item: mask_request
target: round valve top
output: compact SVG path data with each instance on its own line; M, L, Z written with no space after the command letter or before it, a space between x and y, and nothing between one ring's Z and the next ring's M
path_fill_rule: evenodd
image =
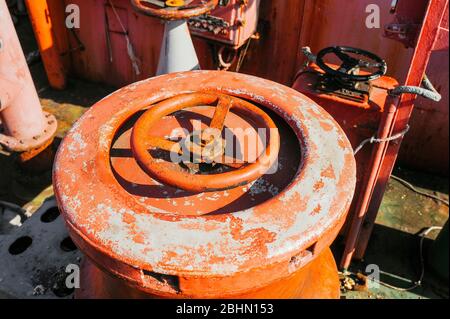
M162 8L151 1L141 0L131 0L131 4L136 11L143 14L165 20L183 20L198 16L209 12L217 6L219 0L185 0L152 1L155 2L160 2L164 7Z
M329 114L307 97L283 85L248 75L219 71L192 71L165 75L135 83L121 89L92 106L73 127L60 145L55 163L53 177L58 204L73 240L82 251L104 269L147 291L165 291L168 295L180 293L154 279L168 275L185 296L195 297L199 288L192 278L200 277L209 282L201 286L202 296L217 297L216 280L226 280L220 295L249 289L250 281L238 279L254 275L261 279L261 284L285 277L316 258L333 240L344 222L355 189L355 162L352 148L343 131Z
M189 191L199 192L223 190L246 184L264 175L274 164L277 158L279 149L279 137L278 130L270 117L264 112L250 103L238 98L222 94L202 93L181 94L173 98L161 102L149 108L135 124L131 138L131 147L135 158L144 171L162 183ZM259 129L267 130L266 146L261 155L251 163L239 163L225 154L225 142L222 138L226 116L230 110L240 112L243 116L251 118L257 123L259 122ZM156 136L148 136L153 126L158 124L161 118L178 111L200 104L218 103L208 128L193 132L179 142L175 142ZM169 161L169 165L152 156L148 148L157 148L176 153L185 152L185 160L183 164L195 162L209 164L212 169L215 164L220 164L230 167L236 167L237 171L219 173L212 175L191 174L172 167L173 161ZM228 140L228 145L233 144L234 136L227 134L233 138ZM246 146L256 148L257 143Z

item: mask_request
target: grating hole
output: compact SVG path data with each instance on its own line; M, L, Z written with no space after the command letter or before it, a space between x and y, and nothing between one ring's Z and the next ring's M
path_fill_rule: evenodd
M45 223L49 223L54 221L55 220L56 220L60 213L58 209L59 208L55 206L50 208L46 211L46 212L42 214L40 220Z
M68 296L72 294L75 290L75 288L68 288L66 284L66 279L69 274L67 274L63 269L55 274L54 279L53 277L54 282L51 289L54 294L58 297L63 298Z
M73 251L77 249L76 245L74 244L70 237L67 237L63 239L60 244L60 248L64 251L67 252Z
M75 288L69 288L61 286L54 286L52 289L53 293L58 297L62 298L68 296L74 292L75 290Z
M8 250L10 254L15 255L17 255L23 253L32 243L32 238L28 236L24 236L15 240L10 246Z

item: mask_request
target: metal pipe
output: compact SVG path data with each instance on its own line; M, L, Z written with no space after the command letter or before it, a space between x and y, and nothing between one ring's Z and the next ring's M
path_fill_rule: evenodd
M382 142L375 144L372 154L370 166L368 166L373 168L369 172L364 185L368 185L361 194L355 213L352 218L352 220L346 241L343 257L340 264L341 269L347 269L352 259L361 226L364 220L365 214L369 206L371 198L377 179L380 166L385 154L387 146L390 143L386 141L382 141ZM394 124L397 107L399 101L398 97L388 96L388 108L382 121L378 131L378 139L383 140L387 139L390 135L393 124Z
M53 135L56 130L56 119L49 114L45 114L42 110L38 96L22 50L10 15L7 7L5 1L0 1L0 118L3 131L0 135L0 144L14 151L23 151L40 146L46 142Z
M49 13L48 0L26 0L26 4L31 22L39 48L50 86L56 89L64 89L66 86L66 76L62 59L54 38L52 30L52 20Z

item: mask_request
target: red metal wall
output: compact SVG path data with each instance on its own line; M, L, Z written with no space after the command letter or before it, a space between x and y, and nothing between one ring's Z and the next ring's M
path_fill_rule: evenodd
M300 46L309 45L314 53L324 47L338 44L359 47L373 52L386 59L388 66L388 75L394 77L401 83L405 78L413 50L407 49L400 43L383 37L383 28L377 29L369 29L365 26L366 8L369 4L377 4L380 8L382 27L394 20L389 11L392 0L346 0L344 5L342 0L306 0L303 21L300 36ZM443 97L439 103L421 98L417 99L410 124L411 130L403 141L398 160L402 164L417 169L444 175L448 175L449 149L448 76L449 65L448 44L448 9L441 25L441 40L439 44L439 50L433 53L428 68L427 74L432 82ZM300 66L304 59L300 54L297 60Z
M402 44L383 37L383 26L393 21L393 16L389 12L392 0L263 0L261 4L259 29L261 33L261 39L252 41L241 71L276 81L288 85L292 84L293 77L304 61L304 57L300 52L301 46L310 46L314 53L329 45L345 45L358 47L374 52L388 61L388 75L395 77L401 83L406 76L413 49L405 49ZM163 29L161 23L155 19L139 15L132 11L128 0L111 0L115 5L127 30L141 64L142 74L134 75L127 53L125 39L116 20L107 4L108 0L65 0L66 4L74 3L79 5L81 13L81 28L76 32L86 48L84 51L75 51L65 58L70 59L71 73L90 80L108 83L118 87L154 75L156 68ZM433 54L428 73L430 78L443 95L443 99L440 104L418 99L411 123L411 130L403 144L399 160L406 165L448 175L448 14L442 26L447 27L447 44ZM196 38L194 41L202 68L207 69L215 68L211 53L211 47L202 40ZM365 9L371 4L379 5L381 15L380 28L368 29L364 23L368 14ZM57 16L60 23L56 23L54 32L60 36L65 33L72 47L77 47L74 35L65 29L60 13L53 11L50 16ZM109 33L111 44L111 55L108 50L106 36ZM109 31L106 33L106 14L109 19ZM58 40L59 46L67 45L64 41ZM67 51L69 47L64 47L61 51ZM60 0L46 0L52 2Z

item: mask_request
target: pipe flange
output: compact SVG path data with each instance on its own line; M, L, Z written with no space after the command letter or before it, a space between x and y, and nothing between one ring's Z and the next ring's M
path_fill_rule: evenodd
M35 149L40 149L43 145L48 144L48 141L52 140L56 133L57 127L57 121L54 115L50 113L43 111L44 116L46 124L42 134L33 137L29 139L20 139L4 134L0 133L0 145L8 151L13 152L22 152L31 151Z

